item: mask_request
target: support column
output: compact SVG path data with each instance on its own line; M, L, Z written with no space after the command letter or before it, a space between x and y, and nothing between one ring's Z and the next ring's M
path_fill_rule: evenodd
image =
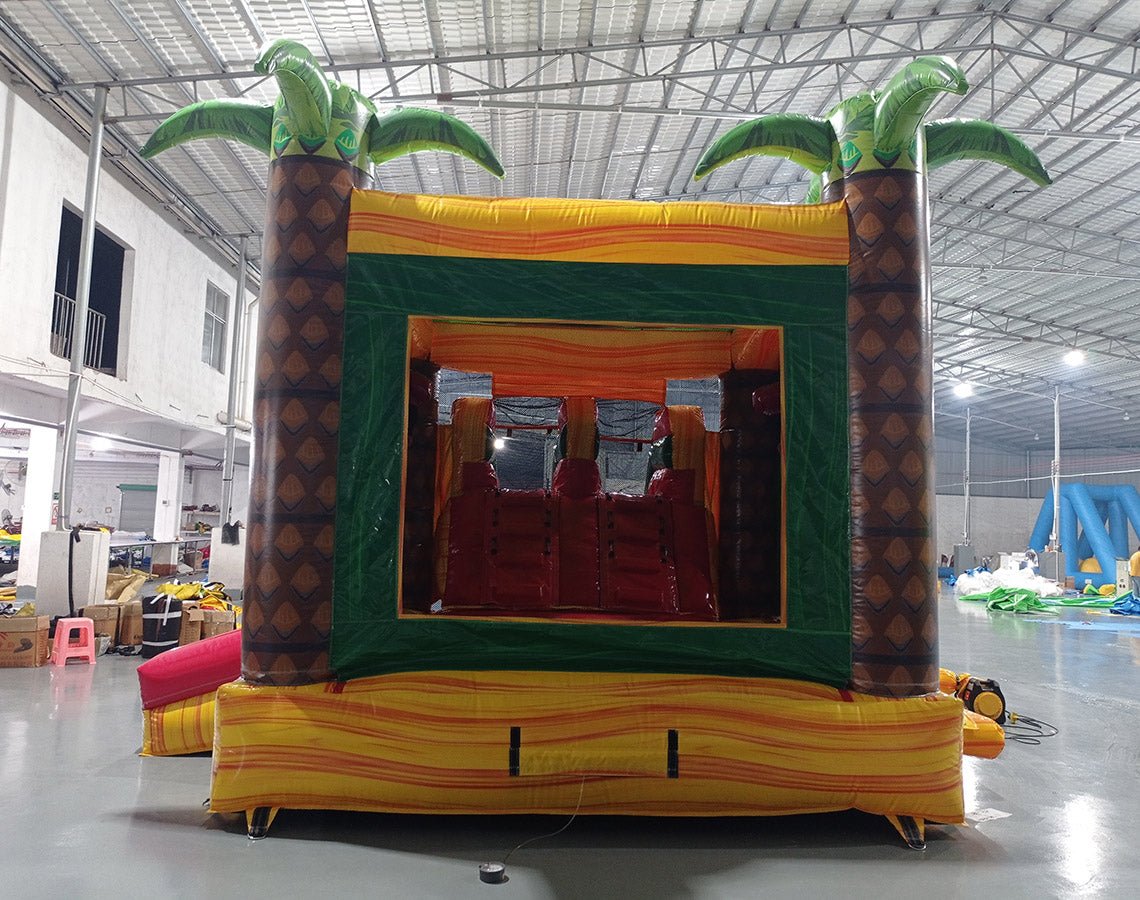
M966 408L965 453L963 479L964 516L963 529L963 545L969 545L971 534L971 486L970 482L971 472L971 432L972 416L970 407Z
M54 488L60 444L58 429L30 424L30 434L23 511L23 531L17 575L17 597L22 600L33 599L37 580L41 541L41 533L53 529L52 519Z
M58 524L59 530L69 530L73 498L74 469L82 377L85 357L88 307L92 271L94 238L104 126L103 120L108 91L107 86L97 86L95 92L83 214L74 320L72 325L70 371L63 443L63 462L60 477L60 498Z
M152 564L154 575L174 575L177 570L179 546L176 542L180 539L182 488L184 477L184 464L180 452L160 451L156 494L155 521L153 535L158 544L154 549ZM169 542L164 547L161 542Z
M1051 481L1053 493L1053 521L1049 544L1049 550L1055 552L1063 550L1070 553L1077 553L1077 547L1067 547L1060 537L1061 497L1060 472L1061 438L1060 411L1060 389L1056 386L1054 398L1054 451L1051 466Z
M976 554L971 544L971 478L972 416L971 407L966 407L966 421L963 481L963 522L962 541L953 546L953 572L957 575L975 568L977 564Z
M237 281L235 293L230 309L231 331L231 346L229 360L228 387L222 479L222 491L220 509L221 523L228 524L233 521L232 508L235 448L236 444L236 408L241 368L242 329L246 304L247 236L240 237Z
M157 541L177 541L180 537L182 488L184 477L184 463L180 453L169 451L159 451L159 468L157 482L154 536Z

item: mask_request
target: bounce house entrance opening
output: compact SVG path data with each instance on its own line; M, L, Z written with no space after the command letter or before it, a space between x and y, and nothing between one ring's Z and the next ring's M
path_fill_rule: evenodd
M776 626L786 625L782 355L782 330L778 327L437 318L408 318L408 380L399 617L538 618L570 621L731 623Z

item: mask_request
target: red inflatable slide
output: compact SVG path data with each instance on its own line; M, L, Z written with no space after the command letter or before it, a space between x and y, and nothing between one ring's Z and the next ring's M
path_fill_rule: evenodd
M235 630L174 649L145 662L138 669L144 721L143 755L175 755L208 751L212 748L214 696L218 687L240 677L241 631Z

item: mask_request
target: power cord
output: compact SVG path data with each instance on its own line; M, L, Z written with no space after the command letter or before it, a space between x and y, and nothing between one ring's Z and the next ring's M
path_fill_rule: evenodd
M579 794L575 810L566 823L554 832L529 838L516 845L508 852L500 863L495 862L483 863L478 867L479 877L482 882L492 884L499 884L506 881L506 865L512 855L517 851L533 843L555 837L568 829L578 814L583 799L586 776L582 776Z
M1059 728L1049 723L1030 717L1011 712L1004 727L1006 740L1029 745L1040 745L1043 739L1059 735Z

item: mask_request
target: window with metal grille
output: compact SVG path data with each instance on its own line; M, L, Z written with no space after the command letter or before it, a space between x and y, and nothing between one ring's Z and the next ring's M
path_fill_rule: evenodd
M202 344L202 360L220 372L225 372L225 347L228 301L229 296L211 282L207 286Z
M120 319L124 290L124 268L126 256L130 249L106 233L102 228L97 227L94 234L83 361L84 366L112 375L117 374L119 350L121 325ZM78 292L78 283L82 221L81 217L65 206L62 211L51 324L51 353L66 359L72 356L71 344Z

